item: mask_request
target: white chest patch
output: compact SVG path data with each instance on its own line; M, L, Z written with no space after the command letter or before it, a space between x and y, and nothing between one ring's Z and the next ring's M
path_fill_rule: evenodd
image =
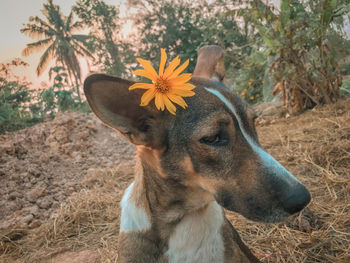
M130 198L131 192L133 188L134 182L130 184L130 185L125 191L125 192L122 198L121 205L121 215L120 232L129 231L140 231L149 229L151 227L150 220L145 210L136 206Z
M221 231L224 220L222 208L216 202L212 202L203 214L199 214L189 215L183 218L181 222L176 227L169 240L169 248L166 254L169 260L169 263L209 263L213 262L218 263L223 262L224 256L224 248Z

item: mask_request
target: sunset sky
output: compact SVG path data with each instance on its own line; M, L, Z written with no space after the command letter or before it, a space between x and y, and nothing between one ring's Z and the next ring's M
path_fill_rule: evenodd
M24 57L20 54L27 44L36 41L22 34L20 31L24 24L29 23L29 16L38 16L43 18L41 12L43 4L47 2L46 0L0 0L0 63L11 61L14 58L19 57L31 65L27 68L22 67L14 73L25 77L32 82L34 86L39 84L43 81L48 81L48 75L46 71L39 77L36 76L35 70L40 57L43 52L39 52L27 57ZM59 5L64 15L68 15L72 6L76 0L54 0L53 3ZM106 3L121 7L121 15L125 12L125 8L122 4L125 0L105 0ZM87 74L86 70L82 74Z

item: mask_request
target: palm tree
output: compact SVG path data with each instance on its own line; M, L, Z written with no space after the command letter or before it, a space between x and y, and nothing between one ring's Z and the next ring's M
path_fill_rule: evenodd
M59 6L53 4L52 0L48 0L48 3L44 4L42 12L46 19L45 21L37 16L29 18L29 23L24 26L21 30L21 32L29 36L29 37L39 39L38 41L28 44L22 52L23 56L27 56L34 52L45 49L45 50L40 59L36 72L38 76L45 70L51 60L55 60L57 64L66 68L70 77L72 85L74 77L77 94L78 94L80 100L79 87L81 83L81 71L78 56L94 58L88 47L88 42L92 37L87 35L77 34L73 33L82 29L82 23L73 21L73 12L71 11L69 15L65 16L62 14Z

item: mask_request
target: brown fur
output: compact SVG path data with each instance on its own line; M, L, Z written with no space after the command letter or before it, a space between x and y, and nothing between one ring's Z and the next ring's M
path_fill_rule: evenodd
M203 179L198 175L192 174L190 179L182 184L170 180L162 175L160 177L157 171L160 168L155 165L150 165L149 159L145 162L140 158L142 163L143 175L143 179L147 178L145 181L145 187L138 188L135 184L135 189L134 193L141 199L146 189L146 200L152 215L152 229L142 233L121 233L119 239L120 247L121 251L120 256L120 262L168 262L164 255L167 249L167 243L173 230L176 225L186 214L194 213L203 213L207 208L207 203L213 201L213 196L199 186L199 182ZM223 239L225 247L225 262L241 262L259 262L241 240L238 234L226 218L222 230ZM185 158L181 165L186 164L190 171L193 172L193 168L188 158ZM208 185L209 181L204 184ZM135 183L138 181L136 177Z
M280 212L286 203L293 205L294 191L300 191L306 196L303 204L308 202L303 186L298 183L290 185L278 177L265 166L244 135L244 130L258 146L259 145L254 123L254 114L242 100L231 92L219 82L210 80L215 74L222 80L224 75L217 61L223 61L221 48L211 46L200 51L196 70L191 82L196 86L196 95L186 99L189 107L185 110L178 109L176 117L166 112L157 111L153 105L139 107L141 92L129 92L128 88L133 82L100 74L93 75L87 78L84 85L85 93L92 109L98 117L108 125L124 134L130 141L137 145L137 157L138 161L133 188L130 197L131 202L149 217L151 227L145 230L121 232L119 237L120 251L119 262L168 262L165 253L169 249L168 243L178 224L191 215L201 218L207 213L209 204L216 201L225 208L238 212L251 219L261 221L277 221L289 214ZM239 236L228 220L225 217L221 230L221 236L224 246L224 262L259 262L241 240ZM210 95L206 88L217 90L234 106L240 119L240 123L217 97ZM220 138L221 145L213 146L210 141Z
M216 79L225 83L225 76L224 55L222 50L219 46L211 45L209 46L205 46L201 48L198 52L197 64L195 69L193 75L200 77L211 79L211 78Z

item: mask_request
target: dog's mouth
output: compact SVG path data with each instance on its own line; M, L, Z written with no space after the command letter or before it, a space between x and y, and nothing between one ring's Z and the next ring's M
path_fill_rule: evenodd
M241 197L235 198L235 195L229 191L225 190L220 191L216 192L215 197L216 201L224 208L228 210L236 212L242 215L246 218L253 221L269 223L275 223L280 222L284 220L291 215L300 211L309 203L310 199L310 195L308 191L305 191L303 196L297 196L298 198L283 200L276 198L268 201L261 199L250 197Z
M245 217L250 220L258 222L271 223L276 223L281 222L288 218L291 214L288 213L281 209L271 209L270 211L266 211L266 209L263 213L259 213L253 212L255 213L241 214Z

